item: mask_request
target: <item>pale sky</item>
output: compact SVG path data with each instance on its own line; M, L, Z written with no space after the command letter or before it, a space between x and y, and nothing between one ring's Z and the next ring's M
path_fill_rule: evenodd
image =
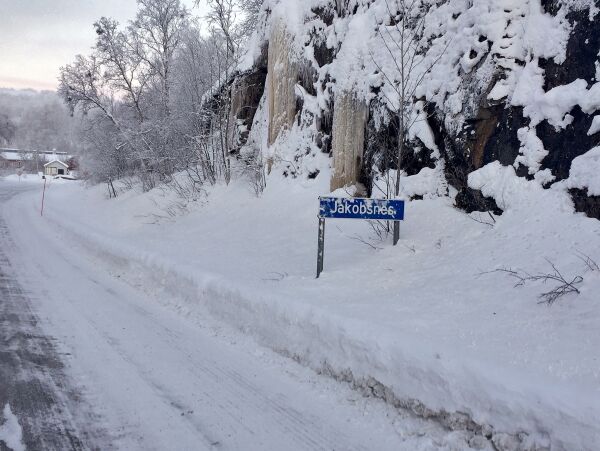
M76 54L87 54L94 43L95 35L93 23L102 16L113 17L123 24L134 17L136 10L136 0L0 0L0 87L56 90L59 67L72 62ZM195 15L205 15L205 7L192 9L194 0L181 0Z

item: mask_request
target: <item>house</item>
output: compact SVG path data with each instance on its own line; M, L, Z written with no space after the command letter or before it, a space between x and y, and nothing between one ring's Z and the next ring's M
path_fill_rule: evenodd
M23 167L25 158L23 154L17 149L8 149L2 148L0 151L0 168L9 169L17 169Z
M48 176L65 175L69 175L69 169L68 164L59 160L52 160L44 165L44 175Z

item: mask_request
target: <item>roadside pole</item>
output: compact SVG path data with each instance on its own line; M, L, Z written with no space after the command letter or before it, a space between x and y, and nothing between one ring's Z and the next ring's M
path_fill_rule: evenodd
M44 175L44 183L42 199L40 215L43 216L44 204L45 196L46 182L46 178Z
M399 240L400 234L400 221L394 221L393 226L393 245L396 246Z

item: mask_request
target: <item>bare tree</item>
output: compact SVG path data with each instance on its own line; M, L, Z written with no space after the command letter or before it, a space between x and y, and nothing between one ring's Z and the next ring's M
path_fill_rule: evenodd
M5 114L0 114L0 143L3 145L9 145L14 137L16 131L16 127L10 118Z
M209 0L211 9L207 18L208 32L200 33L201 25L178 0L138 0L138 11L135 19L122 28L114 19L101 18L94 25L96 44L89 56L76 56L74 62L61 68L59 93L71 110L83 113L85 125L83 133L88 151L84 161L96 180L108 183L123 177L139 179L144 190L168 185L186 199L194 199L204 183L215 184L219 179L229 183L232 176L232 159L231 82L238 59L243 35L239 30L238 15L242 10L237 0Z
M236 38L237 0L207 0L210 10L206 17L207 20L210 26L222 33L227 44L227 57L232 59L237 52L239 42Z
M424 0L384 0L388 14L387 20L378 26L378 32L384 51L387 55L385 60L394 63L390 66L384 66L383 59L371 54L372 60L383 77L386 85L394 92L395 96L391 99L382 89L382 94L389 105L395 108L398 120L398 145L395 156L396 176L393 185L393 193L396 198L400 192L401 164L410 130L418 120L422 120L421 115L415 114L413 108L416 101L415 96L418 88L444 53L445 49L438 55L427 59L427 44L424 39L425 23L428 6ZM394 222L393 241L396 246L399 238L399 222ZM388 190L391 185L388 180Z
M255 30L260 11L265 0L238 0L240 10L241 10L243 17L239 25L239 35L245 38L249 37Z
M105 68L104 76L114 89L124 93L125 98L134 109L141 123L145 118L141 104L141 98L149 80L149 72L136 48L132 48L129 38L123 31L118 30L118 22L109 18L103 17L94 24L97 37L96 45L97 57Z
M157 83L159 89L164 114L168 116L170 112L170 102L171 74L175 53L179 46L183 32L188 25L189 13L186 8L182 6L180 0L138 0L139 9L135 19L130 25L128 30L130 35L129 39L132 50L151 69L151 74L158 78Z
M88 57L81 55L77 55L74 62L63 67L61 67L60 72L58 93L63 99L72 112L79 108L85 114L94 109L100 110L114 125L118 125L114 115L114 106L112 102L112 98L106 90L106 81L102 73L102 68L98 59L95 55Z
M107 18L100 18L94 25L97 36L96 44L90 57L77 56L75 62L61 69L59 93L72 111L78 110L86 114L93 110L100 113L101 117L95 115L88 123L92 129L107 130L102 118L110 122L117 139L112 142L115 152L106 152L104 144L92 138L91 143L105 156L111 156L115 162L125 163L123 169L137 171L145 190L152 189L158 181L167 180L179 165L177 161L177 150L181 148L178 118L171 118L171 100L172 74L182 37L187 29L189 13L178 0L138 0L138 11L135 19L124 29L119 29L117 21ZM124 157L117 159L116 152ZM87 136L95 136L88 130Z
M214 58L211 63L214 68L211 72L219 77L215 86L218 91L214 97L212 108L209 134L211 139L213 151L218 149L218 158L222 163L219 167L223 169L224 182L229 183L231 176L231 163L230 159L231 143L231 123L230 119L231 105L231 88L229 81L238 60L238 53L240 42L240 37L236 23L238 12L238 5L237 0L207 0L210 10L206 17L211 35L212 54Z
M78 134L79 118L72 118L68 110L56 93L48 91L34 93L30 91L22 92L15 90L0 92L0 103L1 107L0 120L0 146L8 146L30 152L24 162L24 170L28 172L36 172L41 168L35 150L56 150L75 154L79 149Z

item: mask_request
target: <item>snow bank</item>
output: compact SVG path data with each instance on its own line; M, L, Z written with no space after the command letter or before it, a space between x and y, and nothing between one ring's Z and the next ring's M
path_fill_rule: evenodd
M90 190L56 185L47 194L47 216L38 220L32 197L30 209L18 208L15 200L10 207L13 226L24 220L39 225L46 239L60 239L109 262L111 272L144 289L184 315L199 319L206 312L255 337L261 343L314 368L355 384L366 392L425 415L435 417L453 427L466 427L470 420L489 427L498 442L504 432L515 438L521 431L526 442L558 449L592 449L600 440L600 429L594 419L600 417L600 369L594 357L600 345L600 315L595 294L600 287L600 276L586 271L576 252L600 248L600 231L597 221L574 215L568 197L547 197L537 182L516 178L513 168L490 164L472 177L471 183L506 206L507 212L490 228L453 209L449 199L436 198L408 203L399 247L376 241L368 224L350 221L328 221L324 274L315 281L317 195L328 191L324 179L300 183L271 177L262 199L255 199L242 184L214 189L206 204L174 222L161 217L160 209L148 214L154 202L170 202L157 192L145 194L128 193L111 202L104 199L101 187ZM515 289L511 280L497 274L480 273L507 266L538 273L548 269L547 257L568 274L584 274L580 296L569 296L549 308L537 304L542 284ZM528 200L519 200L519 192L530 192Z

